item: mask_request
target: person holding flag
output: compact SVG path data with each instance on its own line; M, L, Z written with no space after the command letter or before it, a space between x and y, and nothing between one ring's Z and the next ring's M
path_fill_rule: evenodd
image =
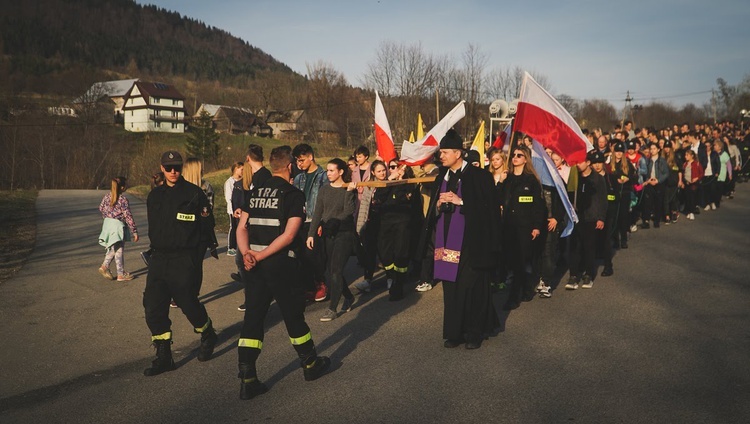
M531 151L527 146L521 144L514 146L511 155L511 169L504 184L502 226L503 244L509 269L514 274L509 296L504 307L505 311L519 307L522 301L529 301L534 298L538 280L532 279L534 264L538 262L541 252L539 248L543 228L547 227L545 220L547 213L540 180L532 164Z

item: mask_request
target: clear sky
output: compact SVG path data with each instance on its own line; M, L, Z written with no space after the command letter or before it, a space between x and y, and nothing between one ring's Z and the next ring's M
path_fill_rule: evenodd
M629 89L636 103L648 104L652 99L673 103L678 106L691 102L699 106L708 101L719 76L735 86L750 72L750 0L632 0L619 2L588 0L528 0L522 1L458 0L249 0L138 0L139 3L156 5L221 28L263 50L301 74L306 74L306 64L322 60L343 73L351 85L359 85L368 63L372 61L381 42L387 40L406 45L421 42L425 52L452 55L458 60L471 42L489 57L487 68L516 66L545 75L549 80L553 94L566 94L578 99L593 98L605 99L620 108Z

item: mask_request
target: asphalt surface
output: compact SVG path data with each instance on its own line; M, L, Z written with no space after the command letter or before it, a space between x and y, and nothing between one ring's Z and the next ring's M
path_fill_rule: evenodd
M0 423L116 423L145 422L178 423L234 422L379 423L408 422L453 423L476 422L507 423L750 423L750 294L749 287L750 184L742 184L734 200L725 201L720 208L660 229L640 230L631 236L630 249L616 252L614 277L597 278L592 290L565 291L561 286L550 299L536 299L501 317L505 327L475 351L442 347L442 286L427 293L411 292L402 302L389 302L382 280L372 293L358 295L354 310L329 323L318 322L327 304L309 304L306 313L319 353L332 357L334 371L315 382L305 382L276 307L272 305L258 370L271 391L250 401L239 401L236 344L243 315L235 309L242 301L241 287L228 276L234 269L233 258L222 254L219 260L206 259L202 297L221 340L213 360L201 364L195 357L199 339L179 309L172 309L176 371L147 379L141 374L154 358L142 308L142 293L147 275L138 253L148 247L145 204L131 197L131 205L143 240L125 245L126 269L139 276L126 284L104 280L97 272L105 251L96 243L102 221L97 208L104 191L41 191L37 203L37 245L28 262L16 276L0 286L0 319L3 343L0 349ZM361 276L351 261L346 271L350 281Z

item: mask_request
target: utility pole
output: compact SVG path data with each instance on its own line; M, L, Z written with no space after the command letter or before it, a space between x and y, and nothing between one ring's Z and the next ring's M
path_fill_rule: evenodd
M633 119L632 112L632 100L633 100L630 94L629 89L627 92L626 99L624 99L625 103L625 109L624 107L621 123L621 128L624 128L624 122L628 112L630 112L631 116L631 120Z

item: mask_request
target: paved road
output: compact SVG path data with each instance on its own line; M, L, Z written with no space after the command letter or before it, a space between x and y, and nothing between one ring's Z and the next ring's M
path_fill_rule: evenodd
M123 422L201 423L208 422L353 422L357 423L430 422L727 423L750 423L750 321L749 316L750 186L741 184L736 200L727 201L719 211L702 213L697 220L634 233L630 249L617 253L614 277L596 279L593 290L555 291L551 300L536 299L505 317L505 330L475 351L441 347L442 289L410 294L403 302L389 303L384 288L359 297L354 310L327 324L317 321L326 305L311 304L306 313L320 352L332 357L336 370L316 382L304 382L277 309L272 307L258 374L272 388L268 394L247 402L239 401L235 343L239 333L241 315L236 309L242 295L239 286L227 277L234 264L226 255L206 261L202 297L221 335L216 358L204 364L194 359L198 340L179 310L172 310L177 370L151 379L141 376L153 356L140 302L146 275L137 253L148 241L126 244L126 268L139 277L128 283L106 282L96 271L104 252L96 243L101 221L96 207L103 191L42 191L37 202L38 230L36 247L27 265L13 278L0 286L0 319L4 341L0 350L0 423L67 422L84 423ZM131 200L139 230L146 235L145 205ZM356 267L349 266L349 277L356 277Z

